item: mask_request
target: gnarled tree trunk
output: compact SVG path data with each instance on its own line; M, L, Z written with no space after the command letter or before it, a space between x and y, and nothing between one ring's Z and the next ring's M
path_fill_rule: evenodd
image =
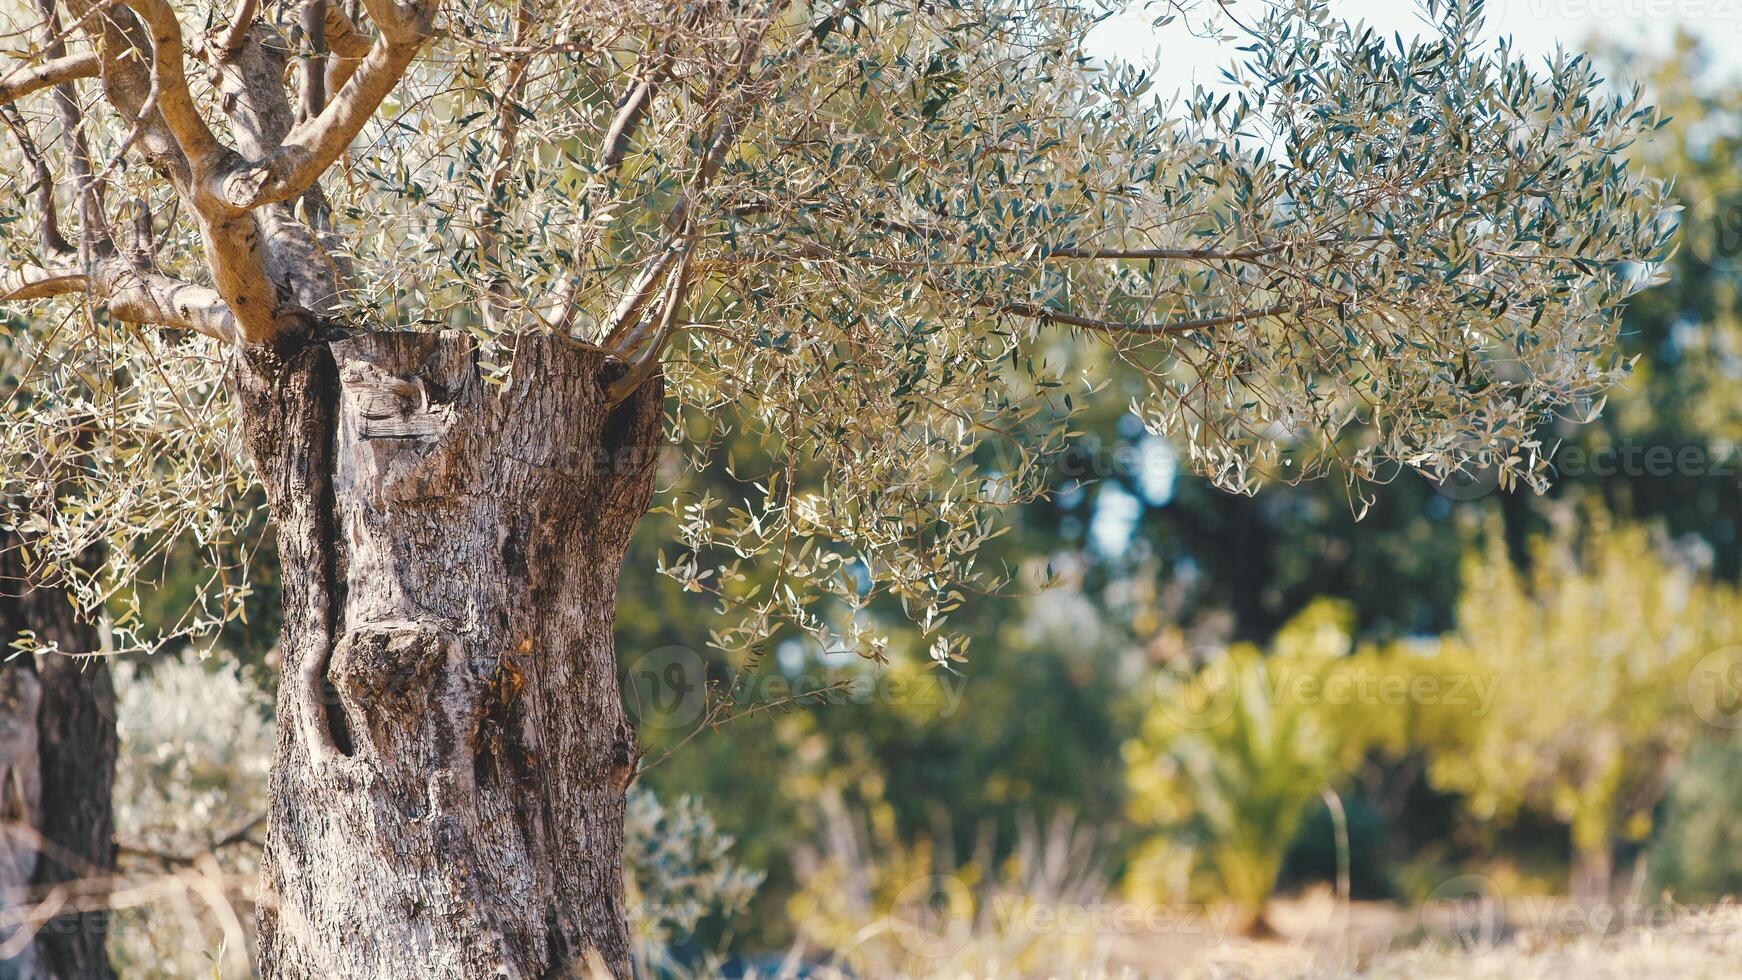
M248 436L278 523L284 589L283 674L260 924L262 972L266 978L567 977L630 973L621 868L623 806L638 750L618 695L612 637L616 575L631 532L650 501L663 402L657 379L612 410L604 388L623 366L549 336L520 339L508 382L499 388L481 378L472 342L459 334L372 333L332 342L291 340L246 351L240 384Z
M70 911L41 925L29 945L11 959L0 961L0 976L32 980L105 980L114 976L106 951L108 913L103 907L103 881L115 870L112 795L117 748L113 689L106 659L87 656L101 645L95 625L79 615L62 590L33 583L4 539L0 539L0 819L6 822L0 840L0 900L32 901L69 882L87 880L95 886L68 893ZM13 640L27 628L63 653L4 660Z

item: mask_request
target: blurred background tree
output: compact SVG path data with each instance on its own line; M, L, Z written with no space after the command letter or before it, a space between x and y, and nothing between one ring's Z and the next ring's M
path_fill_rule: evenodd
M1696 739L1711 730L1688 694L1700 662L1742 634L1742 599L1732 587L1713 584L1640 526L1615 524L1606 512L1594 507L1562 515L1554 535L1531 539L1529 570L1519 571L1498 542L1468 560L1458 630L1444 640L1447 655L1498 685L1491 707L1480 719L1439 726L1427 777L1440 789L1460 794L1466 807L1482 821L1505 825L1527 807L1568 829L1572 855L1570 894L1589 902L1607 901L1617 847L1636 845L1650 834L1660 801Z

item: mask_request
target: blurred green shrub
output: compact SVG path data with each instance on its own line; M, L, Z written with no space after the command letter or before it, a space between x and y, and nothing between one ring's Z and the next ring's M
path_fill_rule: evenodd
M697 926L709 915L732 916L746 908L764 876L734 863L729 853L735 840L721 832L700 800L685 796L666 807L650 790L634 785L629 791L625 824L625 881L637 972L646 977L674 970L678 964L678 947L688 944Z
M1698 704L1700 667L1742 635L1742 600L1734 588L1714 584L1666 554L1667 546L1640 526L1616 522L1594 507L1580 514L1564 513L1555 531L1530 542L1530 568L1520 571L1498 541L1466 562L1458 631L1445 638L1437 658L1475 677L1493 678L1496 690L1489 709L1477 719L1451 705L1430 705L1438 719L1428 734L1429 779L1436 787L1462 794L1470 813L1481 821L1505 827L1525 808L1567 827L1574 853L1573 894L1594 899L1607 895L1617 844L1644 840L1678 763L1700 735L1718 733L1699 716L1714 706Z
M1742 809L1742 745L1732 739L1708 742L1697 747L1678 773L1661 808L1662 819L1646 853L1652 895L1666 890L1679 901L1710 902L1742 894L1742 822L1735 818Z
M163 656L144 664L124 659L114 668L120 745L114 793L116 826L122 871L130 885L120 891L129 906L117 911L111 933L110 952L122 977L171 980L197 976L250 976L253 944L253 886L266 806L266 778L275 737L271 705L262 689L234 665Z
M1353 652L1351 611L1343 604L1323 600L1308 606L1276 636L1268 657L1251 645L1239 645L1186 671L1164 671L1138 735L1125 746L1131 819L1153 833L1134 857L1126 891L1140 900L1225 900L1234 904L1245 927L1263 931L1262 912L1303 816L1324 790L1344 780L1372 750L1399 750L1405 745L1408 711L1404 698L1387 695L1388 658L1376 651ZM1187 895L1165 894L1179 889L1157 884L1183 880Z

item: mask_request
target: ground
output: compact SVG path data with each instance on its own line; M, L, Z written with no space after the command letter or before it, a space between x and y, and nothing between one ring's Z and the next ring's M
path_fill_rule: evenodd
M1281 937L1262 940L1230 939L1218 942L1210 936L1122 937L1110 952L1107 976L1137 978L1287 978L1355 977L1388 980L1700 980L1742 976L1742 906L1697 908L1664 903L1643 903L1591 910L1549 897L1506 902L1504 925L1486 909L1446 905L1415 912L1377 903L1357 903L1346 909L1327 895L1317 894L1272 905L1269 915Z

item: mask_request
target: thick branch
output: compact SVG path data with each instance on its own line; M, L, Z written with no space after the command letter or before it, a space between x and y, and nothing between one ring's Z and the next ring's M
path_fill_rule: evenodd
M734 101L716 114L694 175L665 218L665 226L675 234L669 245L642 269L607 321L603 347L628 352L645 336L637 316L672 262L682 257L686 261L694 242L691 227L691 210L720 168L755 108L754 94L815 43L818 36L809 31L753 82L746 81L772 26L790 5L791 0L771 0L754 34L743 42L738 64L730 81L740 86ZM633 124L636 93L632 92L614 121L613 130ZM718 99L725 80L718 80L705 101L712 103ZM651 98L652 90L649 86L644 97Z
M219 49L227 55L232 55L242 47L253 25L258 13L258 0L238 0L231 23L219 42Z
M637 129L644 118L651 103L655 86L653 79L641 79L629 92L620 105L604 138L599 158L600 170L610 170L616 168L622 161Z
M328 49L325 36L327 0L305 0L299 15L308 50L304 57L301 71L300 116L305 119L317 116L326 105L328 91L326 84L328 65L327 53Z
M52 59L34 68L17 69L0 79L0 105L9 104L39 90L82 79L99 77L101 63L99 57L92 51Z
M238 334L235 320L221 297L211 289L136 269L124 259L111 258L96 262L88 272L70 265L30 266L0 273L0 302L36 300L71 293L86 293L107 307L111 315L122 321L193 331L226 342L234 342Z
M363 34L338 5L330 3L325 6L325 39L331 52L342 59L359 60L366 56L372 44L372 40Z
M328 61L325 88L328 93L340 91L354 75L371 48L373 41L360 31L338 4L329 2L325 6L324 34L326 43L333 56Z
M686 302L690 281L688 268L689 256L687 250L678 260L678 265L672 272L659 321L645 347L631 362L627 373L609 386L608 399L610 404L617 405L632 395L658 370L663 358L663 350L678 320L678 310ZM622 349L626 352L634 350L638 339L633 338Z
M158 111L153 97L155 90L151 69L152 45L148 30L131 9L114 5L115 0L68 0L69 9L99 52L104 95L121 116L139 121L139 142L150 165L185 191L191 189L191 171L185 154Z
M672 241L642 267L606 321L604 337L601 342L603 347L625 353L635 327L640 321L640 315L648 299L652 297L656 285L665 277L673 262L688 254L692 240L681 236Z
M127 0L128 4L145 23L150 34L152 50L151 83L157 98L157 107L166 125L187 158L196 180L222 156L228 152L216 138L201 115L190 91L185 66L185 46L180 24L167 0Z
M247 209L291 199L311 186L350 144L399 81L429 35L421 32L404 33L402 21L399 30L384 29L354 74L319 114L298 124L287 135L282 146L258 163L239 162L221 181L221 197L232 207ZM371 6L372 17L377 6L393 6L381 0Z
M647 118L657 86L664 81L671 67L671 47L669 36L665 44L644 56L644 63L638 66L637 79L617 105L617 110L602 142L598 161L600 172L613 170L620 164L643 120ZM707 8L706 4L695 4L683 20L681 31L690 31L700 24Z
M35 180L35 192L39 213L38 241L44 254L61 254L71 250L63 235L59 223L57 202L55 198L53 177L28 130L22 117L13 106L0 106L0 118L13 132L26 163L32 167Z
M96 174L84 129L84 112L72 79L54 86L54 99L62 127L75 187L79 225L79 247L85 256L99 251L108 252L112 246L105 209L103 176ZM67 54L55 0L38 0L43 16L44 54L58 60Z
M527 77L528 57L516 55L508 59L506 84L498 102L497 137L497 157L485 186L484 198L478 218L478 238L486 285L483 303L483 313L486 324L493 327L501 320L509 303L503 293L504 280L500 236L505 203L503 199L520 133L522 112L518 101ZM531 9L527 0L522 0L517 6L514 40L517 46L523 43L531 26Z

